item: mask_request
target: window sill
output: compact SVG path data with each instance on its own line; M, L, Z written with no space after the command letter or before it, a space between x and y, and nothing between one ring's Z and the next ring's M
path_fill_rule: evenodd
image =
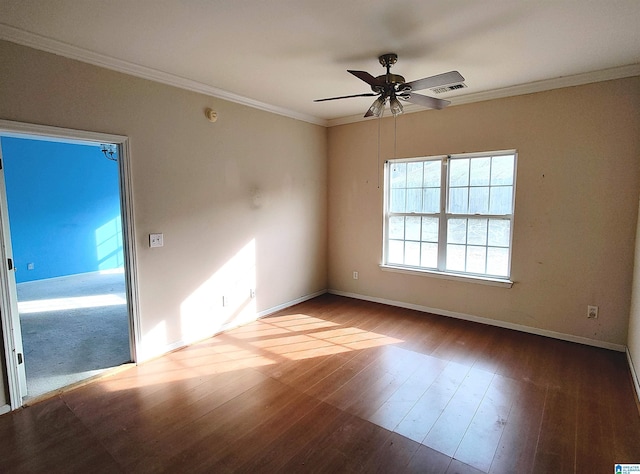
M506 288L510 288L513 286L514 282L510 280L459 274L441 272L419 269L381 264L380 268L384 271L432 277L442 279L493 286Z

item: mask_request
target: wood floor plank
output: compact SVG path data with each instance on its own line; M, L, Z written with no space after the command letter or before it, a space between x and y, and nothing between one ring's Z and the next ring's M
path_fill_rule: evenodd
M484 472L488 472L492 463L505 427L508 422L514 398L519 387L518 383L511 379L496 375L492 380L462 440L455 453L454 457L459 460Z
M282 438L292 425L299 422L321 402L298 391L288 391L286 399L270 417L262 416L256 422L255 427L243 436L235 437L228 442L215 465L216 470L221 467L236 472L243 465L258 457L262 456L263 452L271 446L274 440ZM208 450L206 444L202 451ZM265 432L269 432L269 436L264 436ZM215 466L204 465L203 468Z
M53 472L57 471L76 472L88 471L99 472L121 472L121 467L109 453L103 450L99 442L63 402L57 397L48 401L14 413L10 416L0 417L0 464L3 472Z
M571 472L575 470L576 462L576 438L577 420L576 399L569 394L551 387L547 392L542 423L533 466L533 472Z
M449 362L445 368L395 429L396 432L405 436L415 441L422 443L424 439L443 412L470 370L471 368L454 362Z
M285 466L295 469L288 472L299 472L306 458L300 453L312 446L320 439L336 428L340 423L337 419L344 412L328 404L321 402L310 410L307 414L299 420L295 420L285 432L279 437L268 437L269 443L262 451L238 467L238 472L285 472Z
M379 348L375 348L368 351L358 351L355 357L351 358L339 366L325 377L305 389L305 393L316 397L323 401L337 390L347 383L374 361L381 356L383 349Z
M337 390L327 397L325 401L362 418L367 418L377 411L404 383L418 368L424 361L424 356L392 346L387 346L381 352L379 357Z
M521 473L532 473L544 413L547 388L528 382L515 381L516 385L513 402L493 460L489 472L498 474Z
M493 378L494 374L475 369L471 369L459 385L445 408L424 439L422 443L445 454L453 457L484 398Z
M288 472L298 472L302 466L312 472L359 472L372 456L384 446L391 433L387 430L367 421L344 412L337 419L333 428L325 432L323 436L313 440L284 470Z
M409 466L421 445L396 433L391 433L383 445L377 448L375 452L361 465L361 472L366 473L378 472L383 473L406 472L409 470Z
M423 356L421 364L399 388L390 396L388 400L379 407L368 419L373 422L383 427L393 431L398 425L407 415L446 367L448 363L446 361L430 356Z
M332 295L323 295L257 321L0 417L0 472L217 472L451 472L468 473L607 472L615 462L632 463L640 460L640 424L624 354L523 333Z
M406 473L435 474L441 474L446 472L451 463L452 459L448 456L424 445L420 445L420 446L406 468Z

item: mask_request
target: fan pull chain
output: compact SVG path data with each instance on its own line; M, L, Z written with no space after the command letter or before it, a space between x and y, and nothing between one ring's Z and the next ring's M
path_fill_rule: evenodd
M394 115L394 159L398 158L397 157L397 115Z
M381 121L381 117L379 117L378 120L378 139L377 148L378 146L377 153L377 186L379 190L380 188L380 145Z

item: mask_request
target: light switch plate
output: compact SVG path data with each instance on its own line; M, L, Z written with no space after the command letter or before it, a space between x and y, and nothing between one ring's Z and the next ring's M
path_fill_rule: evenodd
M163 247L163 234L161 233L152 233L154 234L149 234L149 246L152 248L159 247Z

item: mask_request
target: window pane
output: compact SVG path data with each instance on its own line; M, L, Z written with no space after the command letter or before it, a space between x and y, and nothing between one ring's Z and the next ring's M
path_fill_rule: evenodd
M440 210L440 188L424 188L423 191L423 205L422 212L427 213L438 213Z
M508 270L509 248L499 248L489 247L487 251L487 274L498 276L508 276Z
M491 176L491 185L513 185L514 159L514 155L509 155L507 156L492 157Z
M423 178L423 162L417 162L415 163L407 163L407 187L418 188L422 186Z
M487 251L486 247L474 246L467 246L467 260L466 271L468 272L485 274L486 251Z
M489 213L499 215L512 214L512 186L491 187L490 198Z
M391 189L398 188L406 188L406 163L393 163L391 166Z
M451 188L449 196L449 213L468 214L468 188Z
M465 271L465 245L447 245L446 269L454 271Z
M389 218L389 226L388 231L390 239L404 239L404 217L400 216L393 216Z
M511 255L511 221L514 210L515 154L496 156L475 154L449 158L436 158L412 161L391 161L388 169L389 177L385 208L389 214L387 221L386 263L426 268L438 271L448 271L508 278ZM442 224L446 224L446 234L440 235ZM444 168L447 176L441 174Z
M488 233L488 245L492 246L507 247L509 246L510 230L510 221L506 220L491 219L489 220Z
M407 197L406 212L421 212L422 206L422 191L421 187L416 189L407 189Z
M438 242L439 226L439 218L422 217L422 241L431 242Z
M407 216L405 219L405 240L412 240L419 241L420 239L421 221L420 217Z
M438 247L437 243L424 243L424 241L421 245L421 266L426 267L433 268L437 268L438 254Z
M487 157L488 158L475 158L470 160L470 186L488 186L490 183L491 159Z
M469 189L469 214L480 214L487 213L489 206L489 187L475 187Z
M391 192L391 196L390 211L392 212L401 213L405 212L405 201L406 189L393 189Z
M468 224L468 234L467 243L473 245L486 245L487 239L487 219L469 219Z
M438 159L438 161L429 161L424 163L424 178L423 185L426 187L440 187L441 183L441 163Z
M404 260L404 242L397 240L389 240L388 251L388 263L402 264Z
M447 238L447 242L449 243L466 244L466 233L467 219L450 219L448 222Z
M420 248L421 244L418 242L405 242L405 259L404 263L407 265L418 266L420 265Z
M449 162L449 186L468 186L469 182L469 159L450 159Z

